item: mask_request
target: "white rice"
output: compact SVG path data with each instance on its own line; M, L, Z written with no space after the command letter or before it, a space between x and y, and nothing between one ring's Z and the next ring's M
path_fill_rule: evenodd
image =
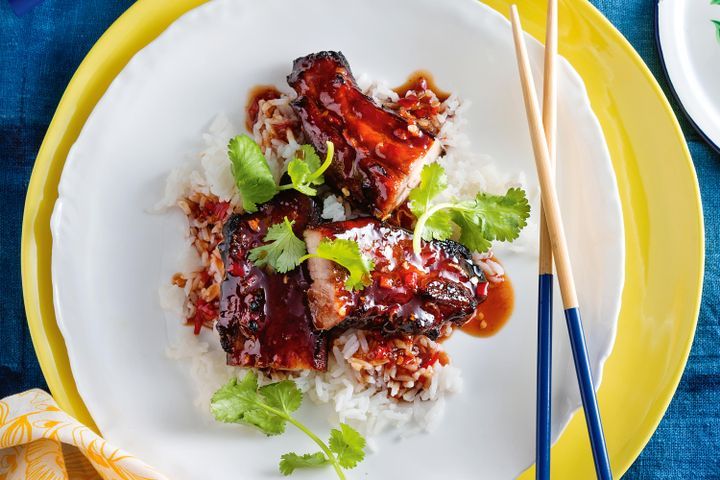
M227 156L227 146L230 139L240 132L224 114L219 114L210 124L207 132L202 135L204 147L195 158L184 165L172 170L166 182L164 196L155 206L155 210L162 211L176 206L179 201L195 191L207 194L213 194L223 201L229 201L234 206L239 207L241 203Z
M332 426L345 421L369 438L387 430L395 430L402 437L435 430L443 416L446 395L462 392L463 383L460 369L451 365L443 366L436 364L430 387L420 397L408 402L400 402L390 397L386 389L380 389L357 382L347 361L354 352L351 348L358 348L360 341L355 333L349 333L354 339L346 344L347 350L341 351L335 346L329 356L327 372L304 371L291 376L299 388L314 404L328 406L327 420ZM234 376L240 379L246 374L247 369L227 366L225 353L217 342L205 336L202 340L195 336L189 328L183 328L173 343L166 348L166 354L169 358L185 362L195 391L193 402L203 414L207 422L213 421L209 411L210 399L216 390ZM270 377L259 372L260 384L275 381L282 377Z
M400 402L391 397L392 392L383 386L359 382L348 360L358 349L368 350L367 341L363 335L347 331L341 351L336 345L330 351L327 372L302 372L293 377L297 385L314 403L329 406L331 423L348 422L368 437L389 429L397 429L405 435L431 430L442 420L446 395L457 393L463 388L460 372L455 366L435 364L430 385L417 396L411 395L410 401ZM438 160L446 169L449 186L440 199L473 198L478 190L501 194L513 186L523 187L529 194L524 174L502 175L490 157L471 153L467 137L461 131L465 122L462 115L468 105L453 95L445 101L444 122L437 137L443 144L445 155ZM225 115L219 115L202 136L204 147L194 161L173 171L168 177L164 197L155 207L160 210L169 208L193 191L216 195L220 200L229 201L236 211L241 208L226 152L228 141L240 132ZM178 328L182 330L166 351L169 357L187 362L196 395L195 402L210 421L209 402L213 392L234 375L243 376L246 370L227 366L215 331L202 332L201 339L178 323ZM262 147L277 179L300 145L290 129L285 132L274 131L274 125L281 123L283 115L294 115L289 105L290 97L285 96L259 105L265 114L263 121L255 124L252 135ZM357 81L365 92L380 103L398 101L398 95L385 84L361 76ZM323 202L322 218L338 221L351 217L350 208L336 195L328 195ZM160 288L161 306L177 315L183 312L184 291L180 288L167 285ZM492 253L475 257L492 282L503 276L502 266L492 260ZM512 250L519 251L536 242L537 228L529 225L513 245Z
M324 219L332 221L343 221L348 218L349 208L340 198L330 193L323 201L323 210L321 216Z

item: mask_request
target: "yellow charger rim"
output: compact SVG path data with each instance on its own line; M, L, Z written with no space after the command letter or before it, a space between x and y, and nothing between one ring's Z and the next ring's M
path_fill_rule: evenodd
M651 73L625 38L586 0L560 1L559 50L582 76L605 135L616 172L623 209L626 238L626 279L616 345L606 364L599 399L614 476L619 478L638 456L659 423L679 383L692 343L701 299L704 256L704 235L702 209L696 176L687 146L671 107ZM40 149L29 185L23 220L21 265L25 306L31 335L44 376L58 404L85 424L94 425L74 383L64 342L54 316L51 264L52 241L49 223L65 158L90 113L110 83L135 53L157 37L172 21L206 0L139 0L118 19L95 44L74 75L63 96ZM594 478L594 470L582 411L577 413L552 451L552 478ZM538 39L544 39L545 1L517 0L525 29ZM507 16L510 3L506 0L484 0L489 5ZM528 480L535 475L532 467L520 477Z

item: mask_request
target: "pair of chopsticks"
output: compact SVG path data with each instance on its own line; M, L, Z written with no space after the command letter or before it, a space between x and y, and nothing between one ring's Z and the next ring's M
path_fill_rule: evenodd
M612 480L612 475L598 405L595 393L575 287L553 174L553 165L556 154L556 95L557 19L557 0L548 0L548 6L543 95L543 112L541 116L517 7L512 4L510 15L522 88L541 192L541 223L539 275L537 393L536 478L542 480L550 479L551 370L552 326L553 258L555 262L564 310L595 466L597 477L603 480Z

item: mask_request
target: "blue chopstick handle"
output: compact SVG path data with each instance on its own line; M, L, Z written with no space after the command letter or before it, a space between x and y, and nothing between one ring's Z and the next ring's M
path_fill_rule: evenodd
M597 478L603 480L612 480L612 475L597 400L594 389L586 343L579 310L578 308L569 308L565 310L565 315L582 401L594 459Z
M538 304L538 330L536 394L536 480L550 480L551 418L551 384L552 346L553 279L553 274L540 274L539 279Z

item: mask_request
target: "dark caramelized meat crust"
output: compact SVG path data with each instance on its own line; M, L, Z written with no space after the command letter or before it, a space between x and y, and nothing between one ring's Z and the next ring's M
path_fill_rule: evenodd
M230 218L224 228L224 242L221 246L226 273L222 286L219 320L216 327L220 335L221 343L227 354L228 365L235 365L278 370L327 369L327 341L325 333L314 329L308 305L307 292L311 281L306 267L301 266L285 274L279 274L256 266L246 259L251 248L262 245L269 226L283 221L284 216L295 221L294 231L298 235L318 218L317 208L313 199L295 192L286 192L279 195L272 201L261 206L259 211L253 214L235 215Z
M390 226L371 218L329 223L309 228L304 232L308 250L311 254L323 238L344 238L357 241L362 252L372 258L375 263L371 285L361 291L348 291L343 287L348 272L336 263L313 257L308 262L313 282L308 294L311 309L316 328L326 330L337 326L379 329L386 333L423 333L432 337L446 321L460 326L470 319L478 304L487 298L488 284L481 270L473 264L469 251L464 246L452 241L423 242L420 256L413 253L411 233L403 229Z
M396 114L381 108L359 90L345 58L340 52L321 52L296 59L287 82L299 95L292 105L301 120L306 136L321 154L326 155L326 141L333 141L335 148L335 159L326 174L328 183L343 194L357 208L366 209L382 220L405 200L410 190L416 186L424 163L432 161L439 155L440 146L433 136Z

